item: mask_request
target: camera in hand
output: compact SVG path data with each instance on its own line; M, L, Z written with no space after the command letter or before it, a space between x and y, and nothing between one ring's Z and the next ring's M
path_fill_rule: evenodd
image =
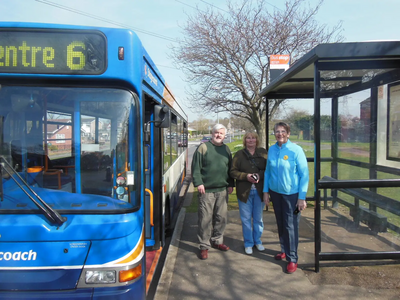
M252 178L257 181L259 180L259 177L257 173L255 173L251 175Z
M295 215L297 215L300 211L298 207L296 207L295 211L292 213Z

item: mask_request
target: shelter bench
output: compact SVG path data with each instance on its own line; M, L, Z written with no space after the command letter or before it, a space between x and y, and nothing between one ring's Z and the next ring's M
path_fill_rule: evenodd
M337 190L354 197L354 204L348 202L338 198L338 202L342 203L350 208L350 214L353 218L354 222L358 225L360 221L365 222L372 231L379 232L386 232L388 227L387 217L363 206L360 206L359 201L361 200L387 211L399 216L400 214L400 201L375 193L371 191L360 188L338 188ZM325 175L322 179L324 181L335 181L338 180Z

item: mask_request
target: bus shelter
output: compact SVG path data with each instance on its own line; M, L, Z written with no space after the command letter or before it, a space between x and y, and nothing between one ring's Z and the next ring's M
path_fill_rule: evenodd
M306 54L261 91L261 95L266 97L267 104L272 99L285 99L286 106L297 107L299 111L310 110L309 117L300 112L298 117L294 114L289 122L292 128L290 139L303 147L309 163L310 177L310 185L307 199L309 207L314 206L314 215L315 271L319 272L321 261L330 261L334 264L344 260L351 261L360 260L371 261L396 260L400 259L400 52L400 41L321 44ZM344 229L342 236L333 238L332 223ZM267 121L267 144L275 143ZM289 109L284 109L280 116L284 122Z

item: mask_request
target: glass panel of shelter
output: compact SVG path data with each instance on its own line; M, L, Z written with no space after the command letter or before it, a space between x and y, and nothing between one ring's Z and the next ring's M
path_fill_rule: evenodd
M354 92L340 95L329 103L321 100L321 118L320 139L321 159L320 163L321 179L325 176L338 180L364 180L395 179L399 178L400 163L389 157L387 147L393 146L385 140L391 123L387 117L391 117L387 107L390 103L388 85L374 86L369 84L375 77L393 69L364 69L360 70L321 71L321 95L332 89L351 91L354 86L368 85L366 89L356 88ZM400 241L394 237L400 233L400 210L388 209L391 204L400 204L399 188L349 188L325 190L322 198L325 209L321 209L321 241L321 252L362 252L367 253L391 251L399 249ZM331 128L330 137L326 136L329 132L323 127L323 112L327 105L331 106L330 118L337 120L337 128ZM331 149L327 147L325 141L328 137L332 140ZM331 163L324 163L323 158L331 159ZM392 112L392 119L397 117L397 112ZM329 82L340 77L342 80ZM370 114L376 111L376 117ZM375 241L371 242L372 237Z
M320 124L320 165L321 179L326 176L338 180L396 179L400 178L400 133L400 86L394 83L376 86L370 83L377 76L394 69L365 69L361 70L321 71L321 75ZM399 188L379 187L380 188L368 187L359 195L359 188L339 189L329 189L321 191L321 221L322 240L321 252L363 252L367 253L393 251L400 248L400 197ZM307 107L311 116L306 123L294 119L288 120L292 128L290 139L302 146L309 160L310 182L307 195L309 199L314 197L314 122L314 99L301 99L301 108ZM351 92L334 97L326 97L330 90L341 89L351 91L352 86L365 84L369 87L355 89ZM314 250L314 242L300 235L301 249L309 249L311 255ZM303 220L312 226L313 209L303 212ZM304 127L296 126L296 121ZM375 119L371 114L376 111ZM286 115L290 115L290 111L286 111ZM335 80L340 76L342 80ZM332 122L335 117L337 122ZM371 243L371 238L376 240Z

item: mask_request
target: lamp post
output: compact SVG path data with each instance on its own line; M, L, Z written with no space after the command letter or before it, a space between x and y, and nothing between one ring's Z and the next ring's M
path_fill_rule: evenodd
M227 126L227 133L229 133L229 142L233 141L232 140L231 129L232 127L230 118L229 117L229 122Z
M234 129L234 125L232 122L232 134L233 140L235 137Z

